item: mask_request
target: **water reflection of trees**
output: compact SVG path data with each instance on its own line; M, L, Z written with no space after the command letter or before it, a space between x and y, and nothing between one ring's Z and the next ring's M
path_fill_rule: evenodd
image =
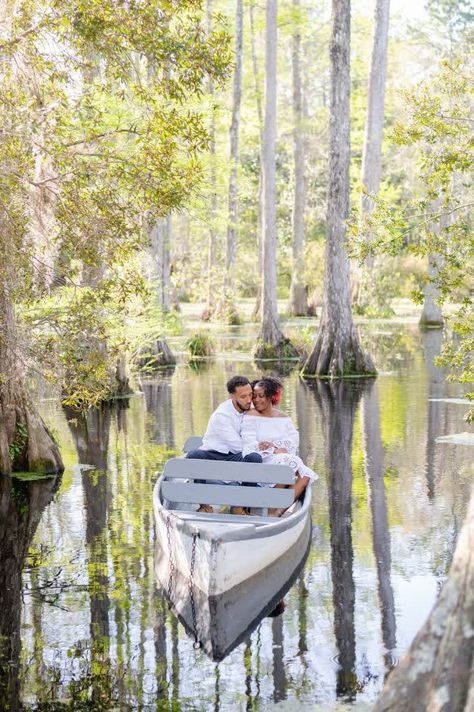
M445 377L443 369L436 366L435 359L441 354L442 331L438 329L423 331L422 335L425 354L425 362L428 379L428 403L426 449L426 460L425 467L427 491L429 499L433 500L435 496L436 482L435 459L436 437L445 431L442 421L444 409L443 404L440 400L444 394L444 383ZM447 449L441 449L440 454L445 453Z
M110 610L109 587L107 568L107 519L109 496L107 462L112 409L106 405L101 408L89 411L83 416L66 409L70 429L76 446L79 462L89 467L82 469L81 476L85 502L87 559L89 582L90 626L90 646L91 668L95 671L91 678L91 700L93 704L107 703L111 695L110 658L109 654L110 640L109 614ZM122 418L125 412L122 408Z
M19 680L21 639L20 634L22 599L22 573L29 547L43 511L52 498L57 485L57 478L52 478L45 481L21 482L4 475L0 480L0 590L1 594L0 611L0 709L15 712L23 708L20 701L20 684Z
M387 671L393 666L393 651L396 645L396 627L394 597L391 582L391 548L384 480L384 454L380 428L380 409L377 383L372 381L365 384L363 395L362 410L362 431L364 446L365 469L372 522L372 542L377 572L379 600L381 608L382 626L382 637L385 649L385 661Z
M336 690L337 695L353 696L359 688L355 668L356 659L354 613L355 603L355 588L353 572L352 515L351 507L352 485L352 442L355 413L360 399L362 388L359 382L337 382L331 383L318 381L309 386L313 391L321 411L324 439L324 454L328 483L332 580L333 590L334 626L339 665L337 673Z

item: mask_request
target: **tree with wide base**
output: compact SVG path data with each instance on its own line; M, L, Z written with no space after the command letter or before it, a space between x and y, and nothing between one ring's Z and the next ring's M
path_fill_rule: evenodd
M440 712L465 712L474 709L474 673L473 669L474 647L474 489L467 516L459 536L448 578L428 619L417 635L410 648L390 675L378 701L373 712L417 712L421 710L436 710Z
M15 471L26 471L50 473L61 473L64 469L59 451L51 434L28 396L23 365L18 353L19 340L12 300L11 288L4 282L0 287L0 476Z
M345 245L346 223L349 215L350 109L350 0L333 0L331 46L330 44L331 74L329 168L329 175L324 286L324 301L320 325L315 345L303 368L303 375L337 377L375 373L375 366L370 356L364 353L352 319L349 261Z
M277 302L276 243L276 102L277 68L276 60L277 44L277 0L268 0L266 7L265 95L265 110L262 157L263 195L263 270L261 326L255 353L256 359L284 359L298 356L296 351L280 329Z

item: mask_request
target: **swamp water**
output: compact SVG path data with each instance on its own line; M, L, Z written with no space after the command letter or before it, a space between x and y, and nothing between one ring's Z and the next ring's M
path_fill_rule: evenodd
M313 490L311 543L308 556L275 616L265 616L221 662L213 662L195 643L169 608L154 575L155 548L152 497L156 473L166 459L178 452L188 435L203 433L210 413L225 398L225 382L235 372L252 377L260 373L247 355L251 335L238 330L222 338L221 345L229 355L194 369L181 363L172 374L142 382L142 391L115 406L90 414L84 423L47 396L39 400L42 412L59 440L66 467L62 478L31 481L0 478L0 634L3 638L0 659L0 710L69 710L347 710L369 709L383 685L384 677L410 643L432 607L447 573L466 508L474 471L471 427L462 420L468 406L458 385L447 382L431 360L439 352L442 334L392 324L364 333L379 367L378 379L341 384L303 383L294 371L285 376L282 408L291 414L300 432L300 455L321 476ZM250 621L237 600L231 614L242 617L242 631Z

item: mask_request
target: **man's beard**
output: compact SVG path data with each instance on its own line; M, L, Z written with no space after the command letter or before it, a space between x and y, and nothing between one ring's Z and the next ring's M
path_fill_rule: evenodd
M251 405L252 404L250 404L243 406L239 403L237 402L236 404L238 408L241 412L245 412L250 409Z

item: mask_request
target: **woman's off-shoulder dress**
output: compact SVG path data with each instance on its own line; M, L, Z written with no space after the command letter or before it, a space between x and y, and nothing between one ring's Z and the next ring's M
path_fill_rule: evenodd
M297 454L299 442L299 435L289 416L269 417L245 414L242 420L242 428L241 433L243 445L243 456L251 452L260 452L264 464L276 464L289 466L302 477L306 476L314 481L318 479L318 475L306 465ZM262 451L258 449L258 443L269 441L275 446ZM288 453L273 453L276 448L285 448Z

